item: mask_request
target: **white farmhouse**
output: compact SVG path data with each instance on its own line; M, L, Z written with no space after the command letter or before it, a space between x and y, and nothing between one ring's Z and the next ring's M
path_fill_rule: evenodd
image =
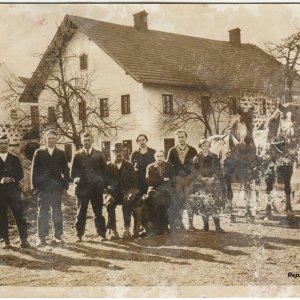
M85 105L95 105L103 118L118 118L123 116L123 123L127 123L127 127L104 139L96 132L96 146L108 153L112 141L121 139L128 150L128 156L136 146L135 140L138 134L145 133L149 139L149 145L154 148L167 150L174 145L174 133L164 134L158 124L162 116L174 113L178 99L196 99L203 111L207 108L207 104L216 96L231 99L231 114L235 114L236 103L249 103L255 107L254 127L259 127L265 119L274 109L280 97L281 80L280 76L281 64L255 45L241 43L240 29L229 30L229 41L220 41L158 31L148 29L146 12L142 11L134 15L134 26L126 26L74 16L66 15L63 21L26 88L21 100L38 103L41 115L49 112L55 104L43 90L43 85L48 81L47 55L57 47L64 47L64 55L74 57L67 71L72 73L81 72L82 74L93 71L94 79L91 88L99 91L98 103L89 103ZM188 125L189 138L188 142L196 147L199 138L204 132L204 126L199 125L195 126ZM63 146L70 160L74 148L67 139L62 139ZM229 120L229 115L221 115L219 128L224 128ZM82 105L78 103L78 110L83 109Z

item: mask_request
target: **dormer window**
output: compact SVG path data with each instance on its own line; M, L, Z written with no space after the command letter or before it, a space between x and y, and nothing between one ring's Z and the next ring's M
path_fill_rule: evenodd
M80 56L80 70L87 70L88 68L88 58L87 54L83 54L81 55Z

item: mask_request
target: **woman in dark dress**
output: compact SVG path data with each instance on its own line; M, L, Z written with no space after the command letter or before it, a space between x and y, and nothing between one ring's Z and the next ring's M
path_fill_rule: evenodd
M209 216L211 215L213 218L217 232L224 232L220 225L219 213L225 205L225 187L220 164L218 156L210 152L210 142L204 137L200 139L199 146L201 150L198 155L194 157L193 161L192 174L193 179L192 188L192 193L189 198L187 210L188 210L190 229L195 229L193 225L193 217L194 213L201 214L203 219L204 227L205 232L209 230Z
M131 158L131 162L133 165L138 179L138 183L139 189L141 196L147 193L148 186L146 182L146 170L147 166L155 161L154 157L155 151L155 150L147 146L148 139L146 135L145 134L141 134L137 137L136 141L139 145L139 150L134 151L132 154Z
M155 152L155 162L149 165L148 165L146 173L146 181L149 186L147 196L147 203L146 203L149 208L151 220L154 225L154 234L164 234L168 232L169 218L168 212L169 208L172 203L172 194L174 194L175 188L174 184L175 178L175 170L172 164L165 161L165 156L164 151L160 150Z

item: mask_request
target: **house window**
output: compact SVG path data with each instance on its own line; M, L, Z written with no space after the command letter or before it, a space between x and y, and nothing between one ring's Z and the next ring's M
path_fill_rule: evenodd
M124 140L123 142L124 154L124 158L127 160L129 160L132 152L132 140Z
M164 149L166 157L168 156L169 149L173 147L175 144L175 139L173 138L165 138L164 141Z
M102 142L102 151L107 161L110 161L111 160L110 151L110 142L108 141L106 142Z
M48 120L49 124L54 124L55 122L56 117L55 112L55 108L53 107L48 107Z
M72 158L72 144L64 144L64 148L66 155L68 163L69 162L71 162Z
M87 54L83 54L81 55L80 56L80 70L87 70L88 68L88 58Z
M229 104L230 111L230 115L236 115L237 113L237 102L236 98L229 98L230 103Z
M173 95L169 94L163 94L162 97L163 110L163 114L173 114Z
M79 120L85 120L86 118L86 103L83 101L82 101L78 103L79 116Z
M202 115L209 115L210 113L210 97L208 96L201 96L201 105Z
M108 99L106 98L102 98L104 99L100 99L100 116L103 117L107 117L109 116L109 112Z
M11 118L12 120L16 120L18 116L17 114L17 110L16 109L12 109L11 112Z
M130 114L130 95L122 95L121 98L121 106L122 114Z
M62 107L62 112L63 122L70 122L71 120L71 114L69 109L67 105L68 104L63 104Z
M32 127L37 127L39 124L39 110L38 106L30 106L31 122Z
M260 106L260 115L266 115L267 113L266 105L266 101L265 99L261 99Z

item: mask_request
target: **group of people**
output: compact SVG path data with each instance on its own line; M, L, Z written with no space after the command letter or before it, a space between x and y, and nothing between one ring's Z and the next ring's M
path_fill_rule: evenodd
M185 229L182 220L183 210L187 208L190 230L195 230L193 223L194 214L202 214L204 230L208 232L209 228L208 216L212 215L217 232L224 232L220 225L219 213L225 202L225 187L220 164L218 157L210 151L210 142L202 136L199 143L200 151L187 144L187 132L179 129L175 134L177 144L169 150L166 158L164 151L148 147L148 139L145 134L141 134L135 139L140 148L132 153L130 161L124 159L124 149L122 143L115 143L111 150L111 159L108 163L103 153L93 147L93 136L89 133L81 133L82 148L74 154L70 170L68 164L65 152L56 147L57 139L57 134L55 130L50 130L45 133L45 145L35 151L32 162L31 177L32 188L37 196L38 200L37 228L38 238L36 246L40 247L46 245L49 234L49 214L51 210L55 244L63 243L62 193L69 188L71 181L76 185L75 192L77 200L77 214L75 223L76 233L76 242L80 243L83 239L85 231L89 201L93 210L95 227L101 241L105 241L109 232L111 240L120 238L116 224L116 205L122 205L124 228L123 238L131 238L131 217L134 216L134 234L138 235L143 224L147 234L154 235ZM4 243L4 248L8 248L10 244L8 229L8 208L10 208L17 225L22 248L30 247L27 237L27 230L26 219L21 199L21 191L19 183L23 178L23 170L19 158L15 155L8 152L9 138L5 135L0 138L0 236ZM108 217L106 222L102 210L105 205ZM135 222L138 218L142 222Z

